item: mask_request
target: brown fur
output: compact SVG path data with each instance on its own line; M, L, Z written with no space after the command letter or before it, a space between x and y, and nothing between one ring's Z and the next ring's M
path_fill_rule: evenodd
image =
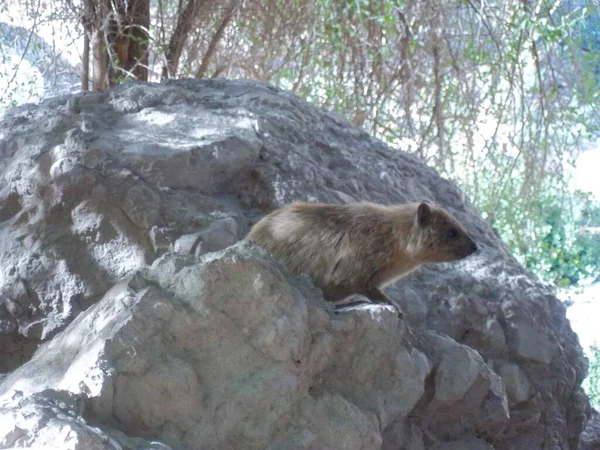
M414 270L423 263L446 262L462 259L477 250L475 243L471 240L460 223L442 208L424 203L413 203L389 206L363 202L342 205L311 203L294 203L270 213L253 226L248 236L268 251L290 272L295 274L308 273L329 301L337 302L353 294L364 294L374 302L393 304L381 289Z

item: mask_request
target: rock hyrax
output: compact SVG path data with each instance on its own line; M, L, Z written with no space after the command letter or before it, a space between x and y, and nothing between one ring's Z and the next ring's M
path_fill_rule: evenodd
M292 203L270 213L253 226L248 236L268 251L292 274L306 273L311 276L316 286L321 288L326 299L334 303L354 294L363 294L376 303L395 304L381 291L385 287L424 263L448 262L465 258L476 251L477 247L458 220L440 207L424 203L412 203L388 206L365 202L340 205L316 203Z

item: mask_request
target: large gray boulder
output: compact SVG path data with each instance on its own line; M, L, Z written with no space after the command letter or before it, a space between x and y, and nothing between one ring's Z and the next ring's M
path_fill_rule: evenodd
M48 441L48 425L31 427L31 404L23 411L22 400L61 390L76 395L87 420L121 429L134 436L157 438L173 448L315 449L320 448L362 449L422 442L416 435L409 441L397 431L420 400L423 404L422 418L435 421L435 428L453 437L475 432L496 440L510 419L503 382L474 350L438 333L425 331L419 343L390 306L361 306L336 315L307 278L288 279L264 250L245 240L225 250L203 256L167 254L110 290L101 301L76 318L66 329L40 348L31 361L12 372L0 386L0 399L7 399L0 416L4 429L4 445L29 446ZM436 370L429 400L423 403L427 378Z
M6 375L0 389L0 446L29 447L61 443L70 435L69 448L117 448L426 449L576 449L590 407L580 385L587 368L580 345L565 316L565 308L548 289L526 272L455 186L410 155L392 150L334 114L317 109L289 94L253 81L182 80L153 84L129 83L105 92L59 98L11 110L0 124L0 369ZM293 200L336 202L368 200L384 203L430 200L446 208L463 222L482 250L461 262L423 267L386 291L403 307L402 319L388 306L364 305L335 313L307 277L290 277L261 249L244 239L250 226L270 210Z

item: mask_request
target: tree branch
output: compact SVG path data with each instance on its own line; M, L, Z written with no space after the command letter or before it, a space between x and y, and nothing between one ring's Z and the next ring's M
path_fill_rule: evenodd
M203 58L200 66L196 74L196 78L203 78L207 69L211 59L215 52L218 44L225 30L232 19L235 11L238 5L238 0L232 0L227 8L224 16L219 26L212 37L206 52Z

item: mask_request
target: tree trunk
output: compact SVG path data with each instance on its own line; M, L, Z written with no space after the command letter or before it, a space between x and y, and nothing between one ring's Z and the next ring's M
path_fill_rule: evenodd
M231 0L225 11L222 21L212 37L200 66L196 74L196 78L203 78L208 68L210 62L216 50L220 40L225 30L234 16L235 11L238 5L238 0Z
M187 41L190 31L200 9L197 0L189 0L183 10L178 10L178 17L176 26L170 39L165 54L167 66L163 71L163 78L173 77L177 75L177 70L182 51Z
M84 92L89 89L90 73L90 52L92 59L92 72L91 76L92 84L92 89L95 91L106 89L107 83L108 54L107 54L104 28L110 9L110 0L83 0L83 12L81 18L82 25L84 29L84 44L82 64L83 68L81 80L82 88Z
M87 90L89 86L89 55L91 49L93 70L92 79L93 90L102 90L109 86L115 86L122 78L131 78L144 81L148 81L148 48L150 17L150 0L84 0L83 7L82 23L85 31L84 44L82 83L82 90Z
M112 3L112 13L108 33L110 55L111 63L109 67L109 85L114 86L123 78L130 78L144 81L148 80L148 50L150 15L149 0L119 0Z
M82 61L81 89L83 92L87 92L89 89L89 72L90 42L89 37L86 30L84 33L84 39Z
M103 30L99 29L94 31L92 40L93 70L93 76L92 83L94 91L104 90L107 86L108 56L106 50L106 45Z
M84 44L82 64L83 68L81 80L82 90L85 92L89 90L89 83L91 77L93 90L103 90L106 86L106 70L107 64L106 60L107 56L105 51L104 36L102 29L110 7L109 0L101 0L99 3L94 0L83 0L83 12L81 18L82 25L84 29ZM90 52L92 56L92 72L90 78Z

